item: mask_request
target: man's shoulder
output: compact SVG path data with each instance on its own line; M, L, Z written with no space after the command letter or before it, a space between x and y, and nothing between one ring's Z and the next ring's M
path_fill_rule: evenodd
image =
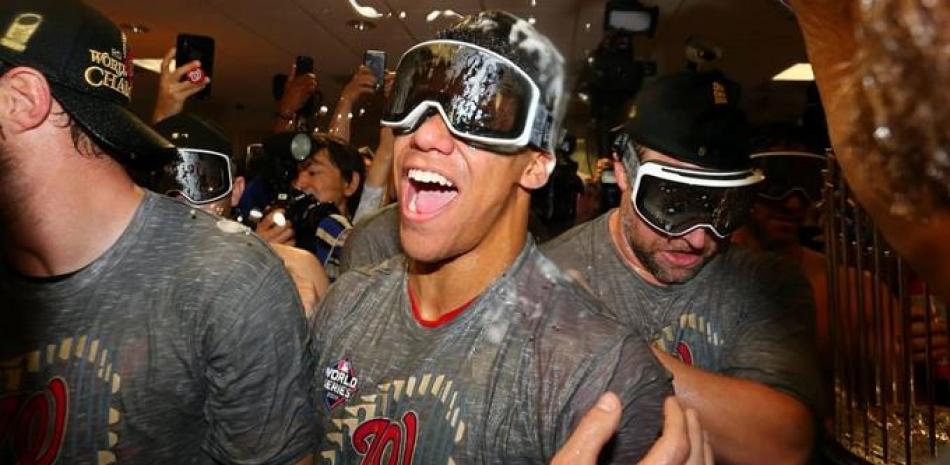
M281 263L279 259L266 243L247 227L237 222L210 214L172 199L155 195L155 207L151 214L161 216L151 220L155 226L153 233L153 240L164 245L174 245L173 255L181 262L200 260L206 267L221 263L225 264L244 263L255 266L263 266Z
M792 278L804 277L803 270L799 264L784 256L774 253L739 245L733 245L718 258L718 263L714 275L722 278L731 277L743 282L751 281L762 282L782 281Z
M593 253L592 246L603 241L609 240L604 233L605 228L603 224L609 216L609 212L601 216L584 223L577 225L541 246L543 253L559 264L570 263L587 258Z
M603 303L596 297L579 277L565 271L543 254L538 253L533 259L530 272L524 274L531 277L518 284L519 304L531 307L536 312L542 312L546 327L555 328L559 334L555 339L568 338L576 338L579 343L591 348L602 343L617 343L633 331L624 327L609 317Z
M398 255L375 265L350 269L340 275L331 285L326 294L321 300L318 314L330 319L338 310L346 314L366 295L380 290L385 286L404 279L405 269L404 256Z

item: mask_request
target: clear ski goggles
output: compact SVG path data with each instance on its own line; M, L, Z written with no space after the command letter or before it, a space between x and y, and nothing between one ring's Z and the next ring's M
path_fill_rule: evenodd
M807 152L786 151L759 152L750 156L754 165L765 173L766 179L760 186L757 193L759 197L769 200L781 201L793 194L797 193L805 197L808 201L813 203L819 201L821 197L823 182L822 172L827 166L827 157Z
M500 152L516 152L529 145L541 148L547 147L550 138L551 112L541 104L540 90L531 78L510 60L490 50L473 44L449 40L435 40L421 43L408 50L398 64L392 93L381 119L381 124L402 133L409 133L415 130L433 113L439 113L452 135L471 144Z
M699 228L707 228L719 238L727 237L744 224L747 219L754 199L755 185L765 178L759 170L744 170L727 172L676 167L658 162L650 161L639 164L633 184L632 199L637 214L652 227L672 236L681 236Z
M199 149L179 148L174 159L165 164L157 174L153 190L159 193L172 196L179 195L192 204L204 204L213 202L226 197L231 194L233 181L229 157L217 152Z

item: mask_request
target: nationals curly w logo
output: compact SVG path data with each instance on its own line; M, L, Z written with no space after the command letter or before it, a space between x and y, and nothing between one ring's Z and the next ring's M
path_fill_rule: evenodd
M393 421L387 418L375 418L364 422L357 427L353 435L353 447L363 458L360 465L382 465L385 451L389 449L387 465L412 465L416 443L418 419L416 412L410 411L403 415L400 422Z

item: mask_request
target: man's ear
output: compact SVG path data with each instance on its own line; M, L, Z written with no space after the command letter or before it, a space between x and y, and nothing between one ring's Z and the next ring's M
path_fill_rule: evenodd
M49 85L44 76L37 70L26 67L16 67L6 72L0 79L0 125L7 130L15 133L33 129L41 125L49 116L53 102Z
M614 156L613 164L614 172L618 187L624 193L629 191L631 187L628 178L625 165Z
M235 176L232 182L232 189L230 201L230 204L232 208L236 207L239 203L240 200L243 195L246 185L246 179L242 176Z
M554 156L545 152L537 151L529 151L529 160L522 173L518 184L529 190L534 190L543 187L547 182L550 176L549 167L555 163Z
M344 193L345 197L349 197L354 195L362 180L361 176L358 172L354 171L351 176L350 180L345 183L344 189Z

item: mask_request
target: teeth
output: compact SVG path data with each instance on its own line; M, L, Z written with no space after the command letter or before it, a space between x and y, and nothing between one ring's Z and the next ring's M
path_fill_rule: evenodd
M445 187L454 187L453 183L443 176L435 172L418 169L410 169L407 176L412 180L417 182L438 184Z

